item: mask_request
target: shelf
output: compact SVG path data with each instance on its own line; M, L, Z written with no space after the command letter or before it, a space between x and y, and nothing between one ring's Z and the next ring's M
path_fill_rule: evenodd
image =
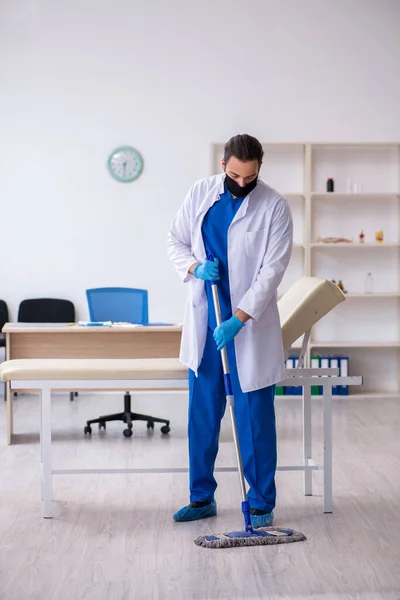
M361 147L362 148L375 148L386 147L390 148L399 146L400 142L391 142L393 141L385 142L371 142L365 141L367 142L309 142L312 148L331 147L338 148L336 147L350 148L354 147L357 148Z
M304 194L300 193L299 194L293 193L288 193L286 194L282 193L281 195L285 198L289 200L294 200L298 199L300 200L304 200L305 197Z
M324 192L320 193L316 192L311 193L311 198L334 198L338 200L345 200L353 198L356 199L368 199L383 198L385 199L400 198L400 196L397 192L389 193L385 192L381 193L350 193L328 192Z
M385 293L374 293L370 294L362 293L345 293L346 298L367 298L365 299L372 298L400 298L400 293L396 292L389 292Z
M310 347L317 348L383 348L400 348L400 341L364 341L366 342L360 341L356 342L344 341L324 342L310 341Z
M376 392L351 392L347 395L333 395L332 397L333 401L340 399L341 400L364 399L366 400L371 399L375 400L384 399L391 399L400 398L400 391L395 392L384 392L380 393ZM275 395L275 402L276 402L282 399L293 400L302 400L302 395ZM312 400L322 400L324 396L320 395L312 395Z
M310 246L312 248L334 248L359 249L370 249L374 248L378 249L384 249L382 248L391 249L400 248L400 243L385 243L387 242L379 243L366 243L362 244L358 243L323 243L319 242L317 243L311 243Z

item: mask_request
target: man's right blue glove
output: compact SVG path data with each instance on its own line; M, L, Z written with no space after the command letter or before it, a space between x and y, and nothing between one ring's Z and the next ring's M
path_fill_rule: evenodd
M218 259L216 258L212 261L206 260L203 264L198 264L194 270L194 276L199 279L211 281L216 281L220 279L219 274L219 268Z

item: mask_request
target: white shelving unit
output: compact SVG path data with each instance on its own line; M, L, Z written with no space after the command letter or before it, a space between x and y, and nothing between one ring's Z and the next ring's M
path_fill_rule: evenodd
M294 247L290 264L278 293L283 294L296 280L305 275L342 281L347 291L347 300L314 327L310 348L311 354L322 356L344 355L349 357L350 373L364 375L364 385L362 390L354 388L354 395L372 399L400 395L400 278L399 274L400 252L400 143L265 143L261 178L287 198L292 212L294 225ZM212 173L221 172L224 143L212 144ZM373 294L364 293L366 273L372 273L374 284ZM352 243L322 243L318 238L341 237L353 240ZM327 178L334 178L335 192L326 192ZM384 240L381 244L375 242L376 230L383 230ZM349 178L357 187L357 193L349 193ZM362 229L365 235L365 244L359 244L359 235Z

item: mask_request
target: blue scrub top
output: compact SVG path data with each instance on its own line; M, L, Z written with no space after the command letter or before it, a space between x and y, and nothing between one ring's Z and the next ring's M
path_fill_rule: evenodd
M228 259L227 253L228 235L228 229L233 219L242 203L245 198L237 198L233 199L231 194L225 185L224 192L208 211L203 221L202 228L202 236L206 252L212 254L219 262L219 269L220 279L218 282L218 289L221 308L222 321L229 319L232 315L232 311L229 282ZM213 330L217 327L215 315L211 287L211 282L205 281L208 306L208 325L209 329Z

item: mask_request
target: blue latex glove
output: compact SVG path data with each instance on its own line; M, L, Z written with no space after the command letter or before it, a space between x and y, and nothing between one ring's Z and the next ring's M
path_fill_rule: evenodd
M200 279L205 280L212 281L216 281L220 279L219 272L219 268L218 259L214 258L213 262L208 260L201 264L198 264L194 270L194 276Z
M227 343L233 340L234 338L244 326L244 325L237 317L233 316L229 320L222 322L214 331L213 336L216 343L219 351L225 347Z

